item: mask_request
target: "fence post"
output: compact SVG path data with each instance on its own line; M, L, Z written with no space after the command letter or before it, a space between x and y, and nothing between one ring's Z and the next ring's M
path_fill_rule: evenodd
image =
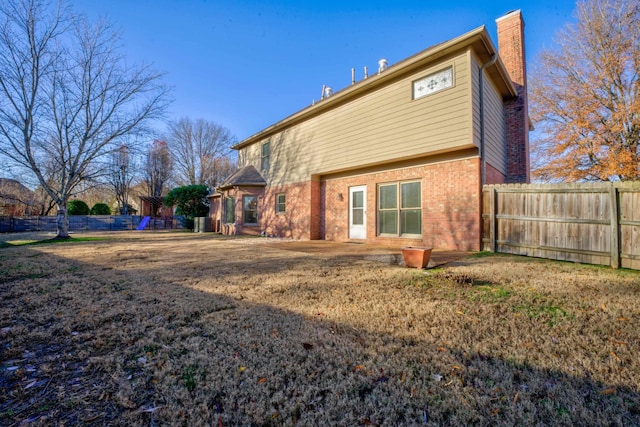
M490 221L490 251L495 253L497 248L496 223L496 205L497 191L495 187L491 187L490 190L489 213Z
M618 189L612 184L609 190L610 212L610 230L611 240L610 244L611 256L611 261L610 263L611 267L616 269L620 267L620 249L619 226L619 206Z

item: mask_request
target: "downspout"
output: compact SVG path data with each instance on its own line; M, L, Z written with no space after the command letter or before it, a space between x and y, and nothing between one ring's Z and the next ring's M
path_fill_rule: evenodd
M237 204L238 186L233 186L234 192L234 196L236 196L234 199L234 235L238 235L238 227L237 208Z
M496 53L494 53L490 61L481 66L479 73L479 100L480 130L480 149L481 171L481 188L486 182L486 170L485 147L485 137L484 114L484 93L483 84L484 70L495 63L498 57Z

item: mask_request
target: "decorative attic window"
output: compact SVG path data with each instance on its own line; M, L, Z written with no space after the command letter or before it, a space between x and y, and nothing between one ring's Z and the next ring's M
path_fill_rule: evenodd
M453 67L452 66L439 71L417 80L413 81L413 100L418 99L435 93L453 86Z

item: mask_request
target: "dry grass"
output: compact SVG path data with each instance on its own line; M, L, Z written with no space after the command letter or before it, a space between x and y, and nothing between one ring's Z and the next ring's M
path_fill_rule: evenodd
M287 243L264 245L265 239L225 240L185 233L119 233L100 241L0 247L0 363L0 425L213 425L640 425L640 273L507 256L469 257L459 264L425 272L345 257L320 256L286 250Z

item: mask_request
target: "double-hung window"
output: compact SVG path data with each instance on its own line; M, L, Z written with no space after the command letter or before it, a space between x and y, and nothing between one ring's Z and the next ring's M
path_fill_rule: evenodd
M413 237L420 237L422 233L421 185L419 181L407 182L380 184L378 187L378 234L384 236Z
M269 170L270 164L270 142L266 142L262 144L261 149L261 170L265 171Z
M243 224L249 224L253 225L258 223L257 198L257 196L251 195L245 195L243 198Z
M277 194L276 207L276 213L279 214L284 214L286 210L286 194L284 193L279 193L281 194Z

